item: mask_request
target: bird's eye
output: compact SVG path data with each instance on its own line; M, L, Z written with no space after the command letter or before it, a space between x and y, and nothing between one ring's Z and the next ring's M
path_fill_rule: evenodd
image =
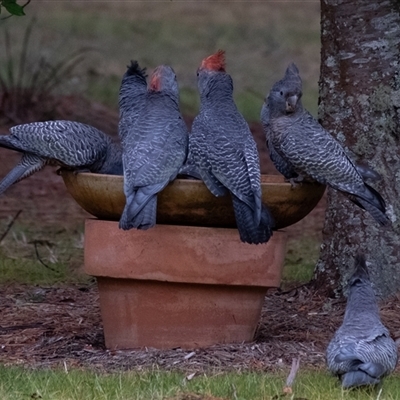
M280 95L283 96L283 91L280 91Z

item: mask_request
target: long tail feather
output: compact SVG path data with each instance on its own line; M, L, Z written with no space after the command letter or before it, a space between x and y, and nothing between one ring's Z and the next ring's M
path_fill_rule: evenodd
M387 226L391 224L391 223L388 217L385 213L386 209L386 205L384 200L380 194L376 190L364 182L365 188L363 193L359 195L357 194L351 194L347 193L348 198L353 202L371 214L372 217L383 226Z
M374 378L370 376L366 373L358 370L359 371L350 371L346 373L342 376L342 385L344 388L348 388L361 386L366 385L375 385L379 383L381 381L378 379Z
M46 161L43 159L37 156L29 154L25 154L17 165L4 177L0 183L0 195L4 193L11 185L22 180L23 179L28 177L40 170L46 165Z
M358 198L359 203L377 222L383 226L388 226L392 223L391 222L386 214L378 208L372 204L364 200L365 199Z
M157 195L153 195L147 202L145 206L140 209L136 214L132 216L129 207L126 206L120 220L119 225L120 229L128 230L134 228L144 230L146 230L156 225L157 198Z
M147 229L155 225L156 219L157 193L163 189L168 182L164 182L138 188L126 197L126 202L125 207L120 219L119 226L121 229L128 230L133 228L142 229Z
M255 244L266 243L272 235L273 220L267 208L263 206L261 214L261 220L258 226L254 223L254 211L245 203L232 194L232 199L236 222L241 240L246 243Z

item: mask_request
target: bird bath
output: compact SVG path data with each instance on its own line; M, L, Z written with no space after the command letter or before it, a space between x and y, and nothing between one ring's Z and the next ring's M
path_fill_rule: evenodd
M158 195L157 226L145 231L133 229L126 232L118 228L118 221L124 206L123 177L88 173L74 173L62 169L61 174L69 192L79 204L96 218L85 220L85 272L97 278L106 346L111 349L147 347L164 348L190 348L203 347L218 343L238 343L252 340L258 323L267 288L279 286L285 253L286 233L281 229L302 219L315 207L323 194L325 187L315 183L305 183L294 188L278 175L262 175L263 201L270 209L275 219L277 229L268 243L259 245L241 243L237 231L230 197L215 198L208 190L202 181L187 179L176 179Z

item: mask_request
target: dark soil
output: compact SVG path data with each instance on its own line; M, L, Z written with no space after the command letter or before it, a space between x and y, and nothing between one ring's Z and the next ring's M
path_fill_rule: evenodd
M334 300L321 296L305 286L285 293L277 289L271 289L266 298L255 342L232 345L218 345L205 349L191 351L179 349L164 351L152 349L121 351L109 351L105 349L96 283L91 285L66 285L54 287L41 287L16 284L0 285L0 362L6 365L21 365L35 367L61 366L80 367L109 371L113 370L138 369L157 366L167 370L196 371L217 370L274 370L282 368L289 370L293 357L300 357L302 366L314 368L323 368L325 347L343 318L344 300ZM41 229L57 226L63 227L81 225L89 215L79 207L67 192L62 180L51 166L14 186L0 198L0 222L9 221L21 209L20 221ZM55 118L77 120L94 125L110 134L117 134L118 114L99 105L86 102L78 98L69 97L58 100ZM290 239L303 235L321 235L325 206L325 196L316 208L303 220L287 229ZM396 338L400 337L399 304L397 297L382 303L382 319ZM251 127L261 151L262 173L276 173L266 153L261 126L253 123ZM18 161L20 156L14 152L0 149L0 177L4 176ZM0 129L0 133L7 133L7 127L3 125Z

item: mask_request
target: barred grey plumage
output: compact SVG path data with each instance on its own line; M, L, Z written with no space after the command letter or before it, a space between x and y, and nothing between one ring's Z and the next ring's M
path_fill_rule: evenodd
M260 167L257 148L247 123L237 109L232 96L233 88L232 78L225 72L225 65L224 52L220 51L203 60L202 64L198 71L198 85L201 102L200 111L194 120L192 127L192 132L189 138L189 164L194 163L198 172L210 191L216 196L222 196L231 193L236 221L241 240L248 243L258 244L267 242L272 234L273 219L268 210L262 203L261 198Z
M202 179L197 167L196 166L192 157L188 155L186 162L183 165L180 169L178 175L182 175L183 178L200 180Z
M365 182L364 179L376 178L377 174L369 168L358 166L350 159L342 147L303 107L301 101L302 92L301 81L297 67L292 62L287 69L283 79L274 84L262 108L261 117L271 158L277 168L287 179L300 180L306 176L342 192L354 203L368 211L380 224L385 225L391 223L385 213L385 202L379 193Z
M56 121L37 122L19 125L10 128L10 134L0 136L0 147L11 149L23 153L22 159L0 183L0 195L13 184L29 176L43 168L46 164L58 165L75 170L89 171L96 173L122 175L122 151L120 143L112 140L110 136L89 125L71 121L58 120Z
M396 366L398 357L397 348L387 329L382 323L379 316L379 311L374 292L369 278L364 256L358 255L355 261L355 271L349 281L349 291L343 323L336 332L327 349L327 364L329 371L340 377L343 387L347 388L365 385L371 385L379 383L381 378L393 371Z
M137 61L131 61L131 64L127 68L122 80L119 93L119 109L120 113L119 128L119 135L122 141L138 117L144 105L144 101L147 93L146 68L140 68L140 67Z
M157 195L168 183L175 179L187 156L188 138L187 128L179 110L179 97L178 86L175 73L171 67L163 65L158 67L153 71L149 88L143 100L143 105L132 125L127 130L123 140L124 191L126 199L126 204L119 223L120 228L126 230L133 228L147 229L155 225L156 221Z

